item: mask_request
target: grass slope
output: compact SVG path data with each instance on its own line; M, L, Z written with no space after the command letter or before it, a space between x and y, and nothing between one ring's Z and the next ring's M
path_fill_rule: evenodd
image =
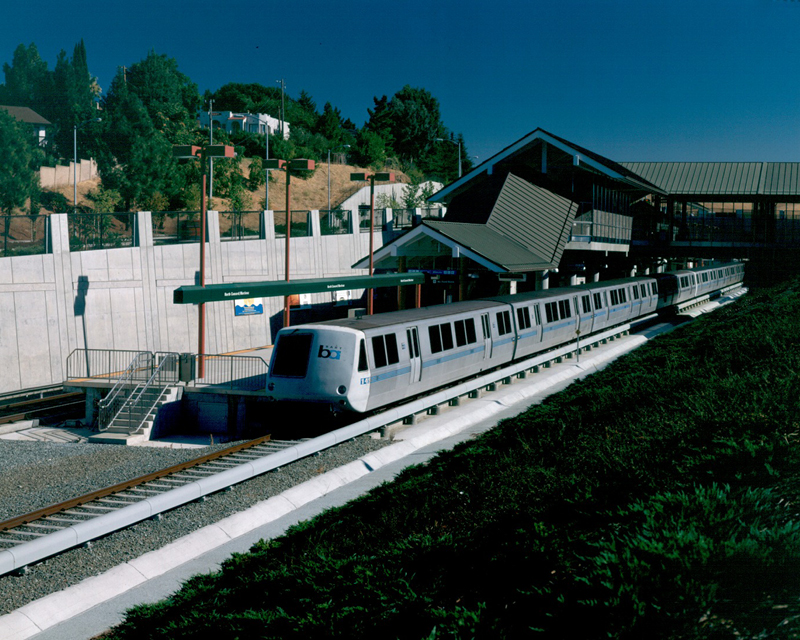
M647 345L555 397L423 466L415 467L361 499L298 526L282 538L257 544L249 554L232 556L218 573L194 577L169 600L135 609L107 638L186 638L209 635L219 638L519 638L523 637L644 638L798 637L800 614L800 521L797 514L800 411L798 400L800 280L760 295L753 295Z

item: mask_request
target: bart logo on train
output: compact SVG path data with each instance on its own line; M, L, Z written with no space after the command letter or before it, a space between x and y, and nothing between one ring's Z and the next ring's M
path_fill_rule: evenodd
M318 358L323 358L335 360L339 360L341 356L341 350L326 346L320 345L318 354Z

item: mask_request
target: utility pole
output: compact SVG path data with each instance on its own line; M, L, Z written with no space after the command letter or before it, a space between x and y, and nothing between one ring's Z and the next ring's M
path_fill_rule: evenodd
M285 79L275 81L281 85L281 138L285 139L284 125L285 121L284 93L285 91Z
M209 203L213 208L213 158L209 157ZM210 137L209 144L213 146L213 100L209 99L209 123Z

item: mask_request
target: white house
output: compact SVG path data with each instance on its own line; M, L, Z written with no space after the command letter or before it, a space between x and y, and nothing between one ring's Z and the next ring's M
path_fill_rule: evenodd
M28 107L10 106L4 106L0 105L0 109L3 109L16 119L29 125L39 146L44 146L46 139L46 127L53 126L50 122Z
M199 126L209 128L209 122L213 123L214 129L221 129L230 134L239 131L243 131L264 134L268 131L270 135L277 135L281 130L281 124L283 124L283 138L288 140L290 132L289 123L272 117L266 114L239 113L228 111L202 111L198 113Z

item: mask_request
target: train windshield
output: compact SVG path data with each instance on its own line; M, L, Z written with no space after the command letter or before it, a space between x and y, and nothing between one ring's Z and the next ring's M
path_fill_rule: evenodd
M275 347L275 353L271 375L282 377L293 377L302 378L306 376L313 336L312 334L289 334L280 336Z

